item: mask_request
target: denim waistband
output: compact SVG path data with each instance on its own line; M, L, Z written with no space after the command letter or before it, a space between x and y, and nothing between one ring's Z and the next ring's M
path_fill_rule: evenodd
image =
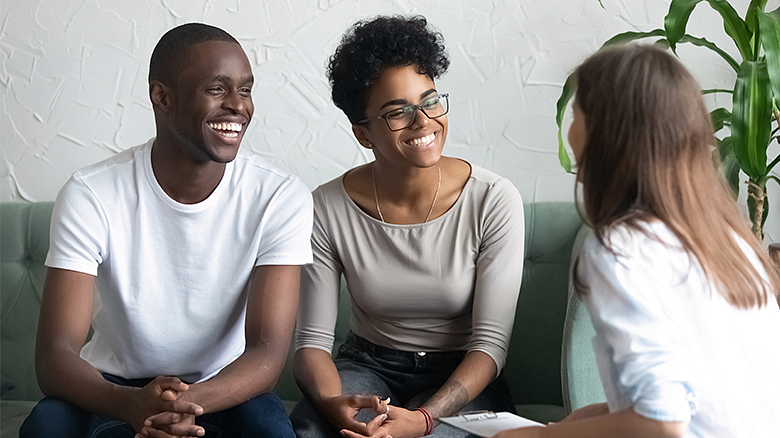
M405 351L388 348L373 343L357 335L350 331L344 344L339 351L346 349L353 348L370 353L373 357L381 357L394 360L411 361L417 361L424 360L427 362L433 362L442 361L447 362L455 360L459 363L465 356L467 352L462 350L438 352L418 351Z
M150 383L155 379L153 378L142 378L128 379L108 373L103 372L105 373L101 373L105 380L110 382L121 386L138 387L144 387ZM187 384L191 384L193 382L181 380Z

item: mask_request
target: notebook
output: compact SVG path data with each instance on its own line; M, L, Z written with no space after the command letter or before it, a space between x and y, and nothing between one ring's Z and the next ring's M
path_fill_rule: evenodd
M438 420L445 423L482 437L490 437L503 430L518 428L522 427L539 426L545 427L543 424L524 418L508 412L500 412L496 413L489 411L482 411L478 412L471 412L460 414L456 416L439 418Z

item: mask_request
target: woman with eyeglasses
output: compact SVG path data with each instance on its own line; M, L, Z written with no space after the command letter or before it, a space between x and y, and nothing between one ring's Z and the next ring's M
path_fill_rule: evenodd
M438 92L435 82L450 66L441 34L430 30L424 17L380 17L354 24L346 33L327 67L334 103L348 116L358 143L373 152L375 161L352 169L314 190L315 220L312 241L314 264L306 267L302 276L301 300L296 337L295 377L305 396L290 415L298 437L365 436L402 438L429 435L444 437L466 436L465 432L437 423L438 418L472 410L514 411L509 390L500 373L505 362L522 273L524 230L522 199L516 189L507 179L460 159L441 156L447 134L448 94ZM350 334L334 361L331 357L342 273L346 280L351 299ZM357 415L362 410L374 411L375 418Z

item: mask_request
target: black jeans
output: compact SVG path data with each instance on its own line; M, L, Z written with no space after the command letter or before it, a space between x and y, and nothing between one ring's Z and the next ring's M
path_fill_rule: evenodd
M412 409L420 406L426 401L444 384L466 355L466 351L417 353L394 350L379 346L350 333L347 340L339 350L335 362L342 384L342 394L347 395L357 394L390 397L393 405ZM304 398L297 404L290 416L297 438L310 438L339 437L338 431L322 418L311 403ZM482 393L464 407L462 411L486 410L515 412L508 386L501 374ZM445 424L439 424L430 436L439 438L474 436Z

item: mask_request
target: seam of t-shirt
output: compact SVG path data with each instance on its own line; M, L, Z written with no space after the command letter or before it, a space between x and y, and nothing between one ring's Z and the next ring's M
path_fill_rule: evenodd
M153 193L162 201L164 205L178 212L192 214L201 212L213 206L220 198L227 188L235 167L235 160L226 164L224 172L217 186L207 198L202 201L195 204L184 204L177 201L172 198L164 191L159 182L154 175L151 160L151 154L154 138L139 148L136 152L136 161L140 158L140 162L141 171L144 172L146 181L149 185Z

